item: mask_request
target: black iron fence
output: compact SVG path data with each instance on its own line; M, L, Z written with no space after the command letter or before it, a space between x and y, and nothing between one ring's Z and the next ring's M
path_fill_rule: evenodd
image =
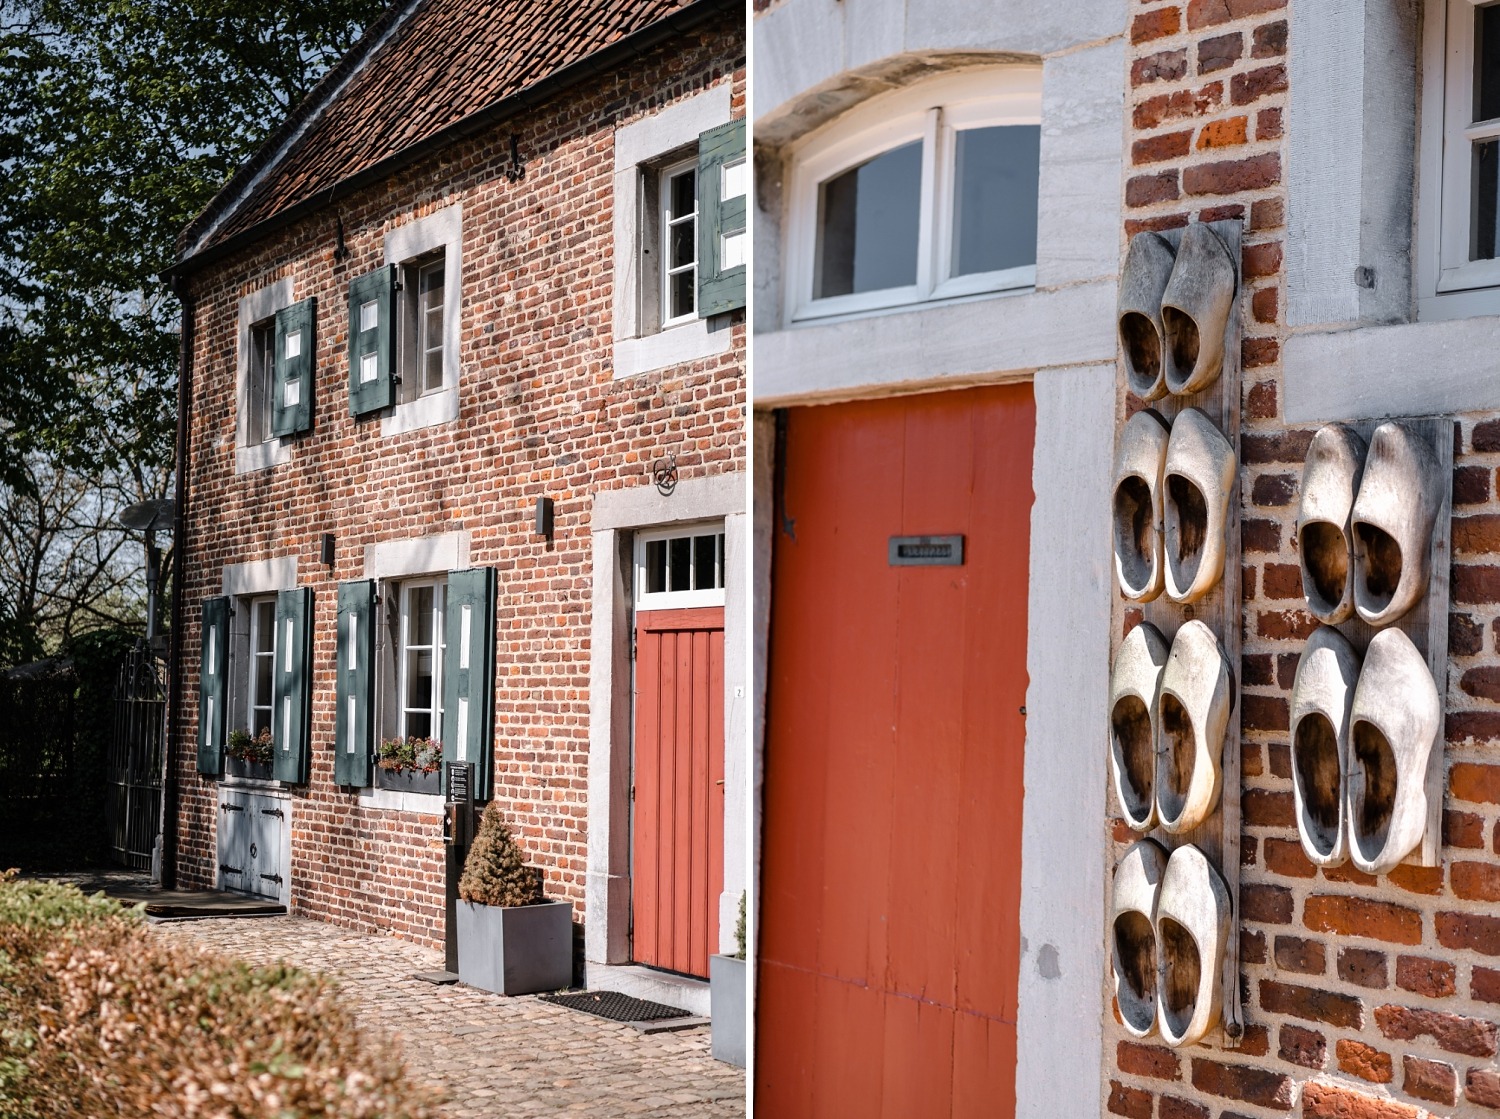
M109 745L105 817L111 860L134 869L151 870L153 850L159 825L166 702L165 665L143 645L130 652L121 668L115 695L115 722Z

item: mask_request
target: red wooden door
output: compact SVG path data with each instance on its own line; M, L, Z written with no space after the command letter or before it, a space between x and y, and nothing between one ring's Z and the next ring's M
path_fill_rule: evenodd
M717 950L718 903L723 884L724 770L724 620L722 607L644 611L637 613L635 765L632 888L634 960L643 964L700 977L708 976L708 956Z
M1029 522L1035 410L1029 384L791 411L788 422L774 553L757 1019L757 1112L780 1119L1003 1117L1014 1113ZM891 567L887 547L891 535L965 535L963 566Z

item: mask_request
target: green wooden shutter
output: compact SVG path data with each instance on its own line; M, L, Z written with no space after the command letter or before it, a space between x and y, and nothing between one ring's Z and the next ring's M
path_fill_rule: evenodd
M335 738L335 784L362 787L371 784L371 758L373 751L373 659L375 647L375 623L374 610L376 587L374 581L361 580L340 583L338 589L337 665Z
M202 606L201 649L199 692L199 726L197 750L197 766L200 773L216 776L222 772L223 749L226 743L230 625L230 599L225 596L204 600Z
M272 432L278 436L286 436L309 430L312 426L316 311L316 298L309 298L276 312L274 337L275 351L272 410Z
M475 762L474 792L476 800L489 800L492 786L496 573L492 567L449 572L444 623L445 659L444 663L443 760Z
M273 675L273 773L276 780L297 784L307 782L309 766L309 722L311 691L311 648L312 592L309 587L278 592L275 619L276 630Z
M352 281L349 290L349 397L351 414L357 417L388 407L395 402L394 353L394 335L396 266L388 265Z
M698 316L705 317L744 307L746 302L746 268L743 262L748 238L746 215L748 184L744 122L742 118L700 134L698 166L699 244L698 267ZM723 198L726 167L745 185L745 191L729 198ZM726 241L732 239L739 246L740 262L725 267L724 250Z

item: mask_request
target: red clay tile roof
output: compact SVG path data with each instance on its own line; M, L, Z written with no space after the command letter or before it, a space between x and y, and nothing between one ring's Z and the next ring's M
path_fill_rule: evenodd
M690 7L723 7L701 0L421 0L409 0L385 13L257 154L225 187L181 236L178 260L186 260L318 195L497 102L531 89L550 75Z

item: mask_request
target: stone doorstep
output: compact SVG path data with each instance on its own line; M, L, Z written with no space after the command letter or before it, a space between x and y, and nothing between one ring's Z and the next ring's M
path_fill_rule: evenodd
M709 1026L712 1022L709 1017L696 1017L634 1021L623 1023L643 1034L651 1034L677 1032Z

